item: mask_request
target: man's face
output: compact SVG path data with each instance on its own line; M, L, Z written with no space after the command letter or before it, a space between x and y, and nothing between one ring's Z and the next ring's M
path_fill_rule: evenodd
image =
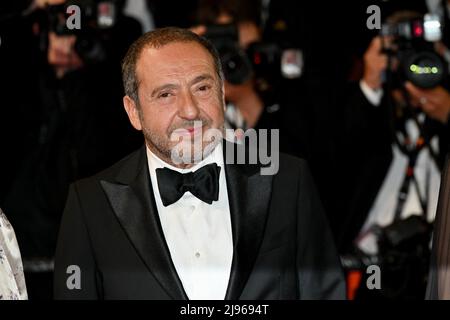
M205 141L205 132L209 129L223 129L224 117L224 105L222 85L215 70L213 60L207 51L195 42L169 44L157 49L151 48L145 48L142 52L136 66L136 72L139 83L138 93L139 99L139 106L129 97L124 97L124 103L131 122L136 129L143 131L147 145L151 151L167 162L172 163L171 158L173 148L181 143L173 137L180 137L184 144L188 143L193 148L193 142L203 134L202 153L211 141ZM194 122L201 125L194 127Z

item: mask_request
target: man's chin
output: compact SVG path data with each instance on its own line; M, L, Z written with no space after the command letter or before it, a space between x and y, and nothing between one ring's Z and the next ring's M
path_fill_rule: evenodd
M183 142L179 143L172 148L171 149L171 158L174 164L181 164L179 163L187 164L195 164L200 162L211 154L220 141L216 139L217 140L211 141L204 141L201 143L187 142Z

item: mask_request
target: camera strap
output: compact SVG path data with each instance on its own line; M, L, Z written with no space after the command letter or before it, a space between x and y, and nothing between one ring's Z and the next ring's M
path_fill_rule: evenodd
M405 175L398 193L397 202L395 212L394 221L400 220L403 209L406 202L411 182L416 190L422 210L422 215L427 216L429 180L429 172L427 172L425 179L425 195L422 195L418 181L414 173L414 171L419 153L424 149L427 144L421 129L419 136L413 144L411 140L406 134L403 143L399 141L398 137L396 137L395 141L401 152L408 157L408 163L405 170Z

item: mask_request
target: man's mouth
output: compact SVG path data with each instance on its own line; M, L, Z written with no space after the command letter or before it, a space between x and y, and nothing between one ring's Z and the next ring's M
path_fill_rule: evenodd
M180 128L175 130L173 133L178 135L181 136L195 136L199 134L203 131L203 126L191 126L193 127Z

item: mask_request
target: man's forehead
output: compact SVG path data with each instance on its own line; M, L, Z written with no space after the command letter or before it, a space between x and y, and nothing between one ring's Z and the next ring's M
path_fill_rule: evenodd
M197 71L202 72L207 72L213 74L215 69L213 58L205 48L194 42L178 42L169 44L168 44L159 48L152 48L150 47L144 48L137 62L137 69L138 77L142 75L150 73L154 76L174 75L188 71L193 72ZM186 74L186 76L195 76L192 74Z
M174 43L170 43L158 48L148 47L143 49L138 61L138 62L146 62L155 63L151 60L156 60L160 66L163 62L177 63L182 61L184 63L191 61L194 63L210 63L212 68L214 63L211 54L203 47L199 44L194 42L176 42Z

